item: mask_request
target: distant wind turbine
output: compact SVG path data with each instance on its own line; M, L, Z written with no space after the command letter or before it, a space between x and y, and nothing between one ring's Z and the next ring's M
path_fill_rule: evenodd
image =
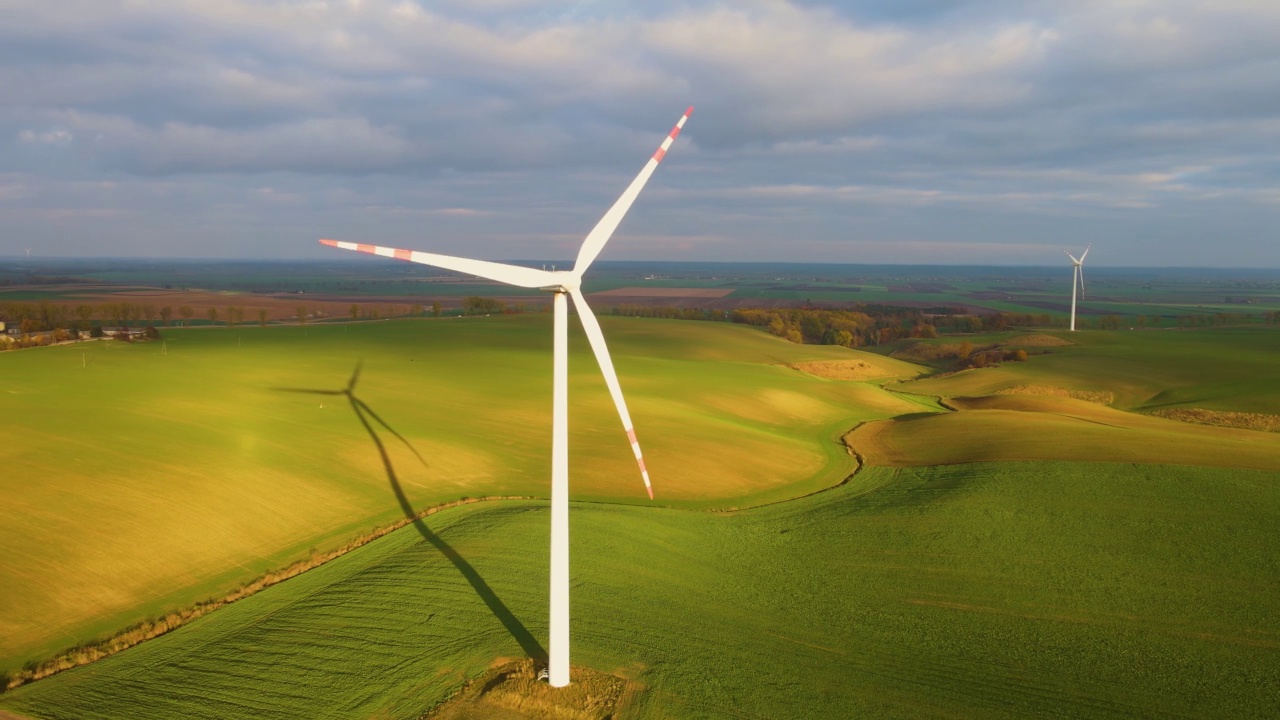
M1078 287L1080 296L1083 299L1084 290L1083 271L1082 266L1091 246L1090 244L1078 259L1068 252L1064 251L1073 263L1073 278L1070 331L1075 331L1076 315L1077 289Z
M319 241L325 245L449 269L521 287L541 289L553 293L553 378L550 588L550 639L548 657L548 681L553 688L569 685L569 578L567 366L567 296L571 296L629 440L649 497L653 499L653 490L613 364L597 319L580 292L582 276L599 254L678 135L692 112L690 107L621 196L586 237L572 271L550 271L466 258L325 239Z

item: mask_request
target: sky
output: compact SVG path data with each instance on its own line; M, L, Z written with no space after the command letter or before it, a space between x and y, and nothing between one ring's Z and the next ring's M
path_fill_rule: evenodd
M694 115L601 257L614 260L1053 265L1092 243L1091 263L1116 266L1280 267L1280 3L1273 0L957 0L871 0L845 3L496 0L387 1L129 0L0 1L0 256L322 259L338 252L316 244L321 236L496 260L569 258L690 104Z

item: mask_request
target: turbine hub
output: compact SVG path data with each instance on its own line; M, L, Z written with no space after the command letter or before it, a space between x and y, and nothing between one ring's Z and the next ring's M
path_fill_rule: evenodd
M581 280L571 272L565 271L555 271L547 273L556 276L560 282L540 287L539 290L556 293L567 293L577 289L580 287Z

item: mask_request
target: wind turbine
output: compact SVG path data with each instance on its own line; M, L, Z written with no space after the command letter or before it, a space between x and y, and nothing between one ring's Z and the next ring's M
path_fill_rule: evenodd
M1078 287L1081 299L1084 293L1084 286L1082 265L1091 245L1086 247L1086 249L1078 259L1068 252L1064 251L1073 263L1073 282L1070 327L1070 331L1075 331L1077 288Z
M548 680L553 688L569 685L569 587L567 335L567 295L571 297L628 437L649 497L653 499L653 490L613 364L597 319L580 292L582 276L599 254L678 135L693 111L690 107L624 192L585 238L572 271L550 271L466 258L326 239L319 240L324 245L450 269L521 287L542 289L553 294L553 384L550 593Z

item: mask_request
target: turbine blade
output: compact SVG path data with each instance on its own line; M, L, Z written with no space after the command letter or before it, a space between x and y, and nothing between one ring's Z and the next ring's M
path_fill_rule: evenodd
M562 282L554 274L532 268L452 256L326 239L320 239L321 244L337 248L398 259L452 270L478 276L516 286L535 288L558 285Z
M599 254L674 141L692 112L694 107L689 107L654 154L614 204L605 214L584 240L573 269L573 273L580 278Z
M596 318L579 290L575 288L570 291L580 319L614 402L636 458L649 498L653 500L653 491L634 429L603 334Z
M1083 269L1082 265L1077 268L1078 272L1078 278L1080 290L1080 298L1084 299L1085 292L1085 288L1083 276Z
M1082 261L1077 259L1072 255L1068 252L1064 251L1074 264L1077 265L1081 264Z
M1082 254L1079 260L1080 263L1084 263L1083 262L1089 251L1091 249L1091 245L1090 244Z

